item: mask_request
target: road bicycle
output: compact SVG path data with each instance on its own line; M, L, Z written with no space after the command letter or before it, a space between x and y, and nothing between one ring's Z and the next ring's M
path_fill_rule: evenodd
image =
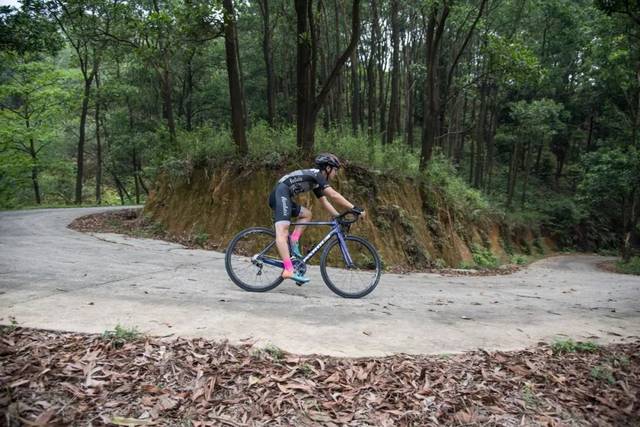
M320 270L324 283L335 293L344 298L361 298L372 292L379 283L382 268L380 258L374 246L363 238L348 234L350 227L358 218L356 213L349 211L329 221L306 222L306 226L331 226L331 231L302 258L291 256L294 269L298 275L306 274L309 260L324 247L320 260ZM274 230L266 227L252 227L242 231L235 236L227 247L225 255L225 268L231 280L242 289L252 292L264 292L276 288L284 280L281 276L283 265L276 247Z

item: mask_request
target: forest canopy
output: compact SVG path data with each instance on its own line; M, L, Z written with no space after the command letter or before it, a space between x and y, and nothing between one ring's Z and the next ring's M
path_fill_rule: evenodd
M587 233L596 246L622 247L627 258L640 232L640 7L633 0L370 0L220 1L188 0L24 0L16 7L0 7L0 208L36 205L141 203L162 168L188 171L188 165L221 164L240 159L264 166L292 158L305 159L321 150L331 150L361 167L420 178L432 170L481 194L482 202L506 213L539 221L549 230L562 231L567 246L574 246Z

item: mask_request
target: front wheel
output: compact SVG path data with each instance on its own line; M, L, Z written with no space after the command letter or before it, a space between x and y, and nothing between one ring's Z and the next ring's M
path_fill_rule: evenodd
M275 243L275 233L270 229L262 227L254 227L242 231L235 236L227 247L225 255L225 268L232 281L242 289L252 292L264 292L276 288L283 280L281 276L282 268L282 262L279 257Z
M368 241L356 236L345 236L346 254L342 249L338 239L334 239L325 247L320 262L320 268L323 279L331 290L342 297L349 298L362 298L374 290L379 281L381 273L381 262L376 250Z

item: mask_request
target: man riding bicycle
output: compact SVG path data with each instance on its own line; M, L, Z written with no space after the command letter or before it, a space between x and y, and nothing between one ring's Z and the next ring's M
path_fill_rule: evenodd
M269 205L274 212L277 250L283 261L284 267L282 274L283 279L291 279L300 284L308 282L308 278L295 273L289 252L287 239L289 239L291 247L291 252L295 257L302 258L299 242L301 236L305 228L304 223L312 220L312 214L310 210L294 202L292 198L301 193L313 191L325 210L335 217L339 216L339 213L327 199L328 196L332 201L345 208L364 216L365 210L357 208L329 185L329 181L335 178L342 164L336 155L328 153L318 155L315 159L316 169L304 169L294 171L280 178L269 197ZM291 217L298 217L293 233L288 235Z

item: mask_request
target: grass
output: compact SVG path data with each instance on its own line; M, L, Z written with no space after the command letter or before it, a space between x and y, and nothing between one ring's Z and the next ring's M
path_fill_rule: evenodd
M15 331L18 326L18 323L14 316L9 316L10 325L4 325L0 326L0 334L6 333L10 333L14 331Z
M521 392L523 401L525 402L526 406L530 408L534 408L534 409L538 407L540 403L539 399L536 395L534 390L530 384L526 383L523 387Z
M272 344L268 344L264 349L265 353L266 353L272 357L275 361L280 361L284 359L284 351L278 347Z
M204 232L199 232L194 235L194 240L195 244L201 247L203 247L208 240L209 238L209 234Z
M600 348L598 344L589 341L585 342L575 341L571 339L561 340L557 340L553 343L551 347L554 354L561 354L581 352L586 352L591 353L596 352Z
M122 347L125 343L135 341L141 338L144 335L134 327L128 328L121 325L117 324L113 330L108 330L102 333L102 338L106 340L111 341L114 347L118 348Z
M615 379L610 368L606 366L600 365L592 368L590 373L591 377L597 380L604 381L610 384L615 384Z
M313 375L314 371L311 365L307 363L302 363L298 368L299 372L305 377L310 377Z

